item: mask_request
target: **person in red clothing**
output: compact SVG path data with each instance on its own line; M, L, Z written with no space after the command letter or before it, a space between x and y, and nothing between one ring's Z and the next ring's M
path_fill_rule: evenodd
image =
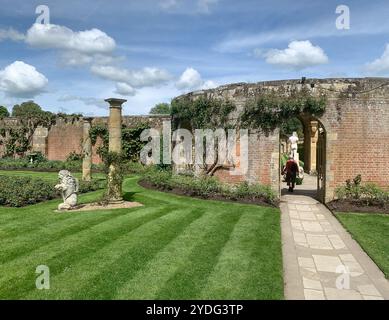
M293 191L295 187L296 179L298 171L298 166L296 162L293 158L294 157L289 157L289 160L287 161L285 166L283 170L283 174L286 174L286 181L289 188L288 192L293 192Z

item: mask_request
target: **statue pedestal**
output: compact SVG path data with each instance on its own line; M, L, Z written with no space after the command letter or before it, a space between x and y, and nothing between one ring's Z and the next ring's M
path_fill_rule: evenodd
M299 154L300 153L296 152L294 154L294 159L297 163L299 166Z

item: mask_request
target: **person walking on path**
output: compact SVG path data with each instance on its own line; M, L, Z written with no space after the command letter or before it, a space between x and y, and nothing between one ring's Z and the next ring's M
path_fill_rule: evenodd
M287 161L285 166L283 170L283 174L286 174L286 181L289 188L288 191L292 193L295 187L295 186L298 170L298 166L296 162L293 158L294 157L290 156L288 161Z

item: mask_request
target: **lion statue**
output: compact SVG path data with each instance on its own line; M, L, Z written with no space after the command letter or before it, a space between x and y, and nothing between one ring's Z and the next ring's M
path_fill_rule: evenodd
M62 192L63 203L59 204L58 209L59 211L68 210L74 208L77 204L78 196L77 198L77 193L79 190L79 183L77 179L72 176L68 170L61 170L58 175L60 183L55 186L55 189Z

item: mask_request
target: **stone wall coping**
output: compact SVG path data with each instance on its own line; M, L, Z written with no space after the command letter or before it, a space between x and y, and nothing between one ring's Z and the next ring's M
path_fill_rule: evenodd
M359 87L363 86L363 89L369 90L381 89L382 87L389 86L389 78L381 77L366 77L364 78L310 78L300 79L278 80L274 80L255 82L251 83L245 82L241 82L222 85L215 88L190 92L176 97L175 99L180 99L193 96L200 96L206 94L218 93L236 89L248 89L265 87L269 86L272 87L301 85L303 81L305 85L313 84L318 85L353 85ZM320 87L322 89L331 91L331 89ZM345 91L343 88L339 91Z

